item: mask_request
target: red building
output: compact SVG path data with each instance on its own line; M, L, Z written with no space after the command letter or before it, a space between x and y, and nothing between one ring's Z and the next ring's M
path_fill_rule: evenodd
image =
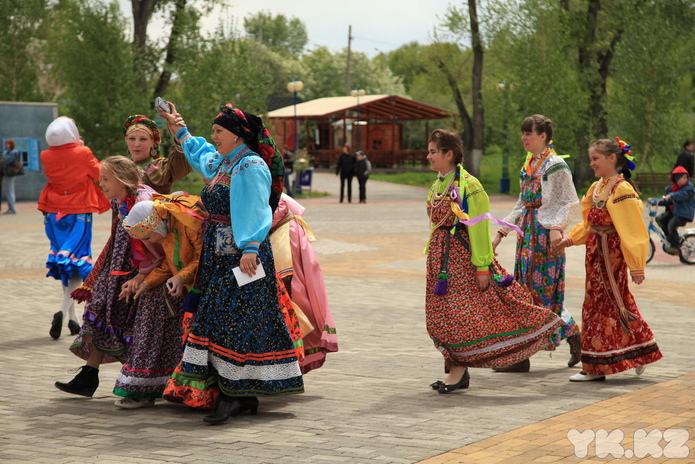
M268 127L278 145L286 145L291 149L298 147L306 148L315 165L327 167L335 164L340 153L340 148L346 143L350 144L353 152L360 149L366 153L374 167L392 167L412 163L423 163L426 155L425 150L415 150L403 148L403 134L401 122L409 120L422 120L445 119L453 117L449 111L399 96L391 95L363 95L365 96L326 97L289 106L272 111L268 115ZM422 136L425 141L429 133L429 124L426 124Z

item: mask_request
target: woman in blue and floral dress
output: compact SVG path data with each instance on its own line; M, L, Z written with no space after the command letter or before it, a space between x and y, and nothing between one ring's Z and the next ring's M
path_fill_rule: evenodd
M550 339L546 349L552 351L566 338L570 346L571 358L568 363L569 368L579 363L581 352L578 326L564 305L565 252L556 248L563 236L563 232L579 209L579 201L568 164L551 149L553 132L552 121L541 114L525 118L521 125L522 135L521 139L528 154L527 159L520 172L520 195L514 209L503 221L519 226L525 234L517 240L515 264L515 276L533 295L537 303L551 310L563 319L563 325ZM515 365L495 370L505 372L528 372L531 362L527 359ZM494 249L511 229L503 226L492 241Z
M258 397L303 393L303 381L296 352L278 302L278 289L270 241L268 234L272 223L272 209L277 206L282 191L284 170L280 153L260 118L226 104L212 123L214 145L206 142L204 138L191 136L182 118L173 105L171 114L160 114L168 121L170 129L194 170L210 181L200 195L209 214L204 224L202 257L196 286L201 294L196 316L186 342L183 358L167 386L165 398L199 408L201 397L209 397L212 391L218 398L213 411L203 419L210 424L218 424L245 411L255 414L259 404ZM239 283L243 275L251 280L248 284Z

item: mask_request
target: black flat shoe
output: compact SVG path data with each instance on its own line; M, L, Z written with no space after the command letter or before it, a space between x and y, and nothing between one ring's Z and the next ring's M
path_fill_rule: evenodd
M256 397L230 397L222 396L212 413L204 417L204 422L213 425L220 424L226 422L229 417L234 417L247 410L249 411L251 415L256 415L259 402Z
M454 391L458 389L464 389L469 387L470 381L470 376L467 368L458 383L454 384L443 384L438 387L438 392L441 394L446 394Z
M505 367L493 368L493 371L498 372L529 372L530 368L530 359L525 360Z
M430 387L434 390L438 390L441 385L444 385L444 382L440 380L438 380L431 384L430 383Z
M76 322L72 320L71 319L68 323L68 328L70 331L70 335L75 335L79 334L81 326Z
M49 330L49 334L54 340L60 338L62 328L63 316L62 311L59 311L54 314L53 319L51 325L51 329Z

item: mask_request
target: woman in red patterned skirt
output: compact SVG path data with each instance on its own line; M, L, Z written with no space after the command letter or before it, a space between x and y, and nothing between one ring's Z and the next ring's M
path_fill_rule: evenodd
M640 314L628 286L628 268L633 282L640 285L644 280L644 270L648 248L648 235L642 216L642 203L630 180L630 170L634 168L633 158L628 144L616 137L616 141L605 139L593 142L589 149L590 164L599 180L592 185L582 200L582 221L573 228L568 237L562 240L561 247L586 244L586 293L582 311L582 372L569 377L571 381L605 380L605 376L634 368L639 376L644 370L646 365L663 358L652 332Z
M478 179L467 173L460 163L463 157L463 146L460 137L453 132L437 129L431 135L428 142L428 160L433 170L440 174L431 189L428 198L428 213L431 225L431 233L427 253L426 323L428 332L435 345L445 358L445 372L449 373L445 381L436 381L430 386L441 394L469 386L468 367L503 367L527 359L545 346L549 337L562 322L552 311L533 304L531 296L495 261L491 243L488 220L493 218L489 213L489 199Z

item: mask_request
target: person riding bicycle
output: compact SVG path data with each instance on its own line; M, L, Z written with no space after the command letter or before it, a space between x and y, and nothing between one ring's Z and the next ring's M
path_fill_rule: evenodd
M665 212L657 216L655 220L666 236L668 242L665 248L666 252L673 255L678 255L680 244L680 237L677 229L692 221L695 217L695 188L690 182L690 177L686 169L681 166L674 168L670 176L671 184L665 188L665 194L659 199L657 204L661 206L666 206Z

